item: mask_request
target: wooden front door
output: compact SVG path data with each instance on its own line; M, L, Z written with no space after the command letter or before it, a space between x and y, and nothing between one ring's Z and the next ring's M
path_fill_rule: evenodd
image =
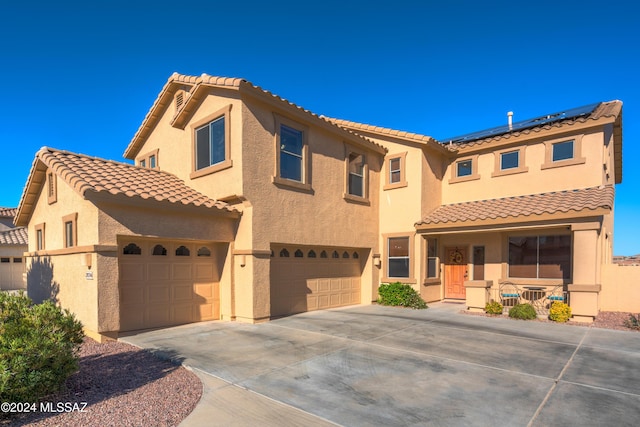
M445 249L445 267L444 271L445 275L445 298L458 299L465 299L466 295L464 283L468 276L467 251L467 247L450 247Z

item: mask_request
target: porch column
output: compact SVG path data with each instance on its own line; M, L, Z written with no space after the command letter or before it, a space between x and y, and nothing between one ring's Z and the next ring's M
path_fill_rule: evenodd
M598 261L598 235L601 223L595 222L590 223L580 223L572 225L573 238L572 283L568 287L570 304L572 309L573 320L585 322L592 322L599 310L598 296L601 288L598 275L599 268Z

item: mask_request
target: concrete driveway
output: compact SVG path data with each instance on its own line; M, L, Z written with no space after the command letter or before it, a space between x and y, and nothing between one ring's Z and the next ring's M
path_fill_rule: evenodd
M295 426L402 426L419 425L442 426L637 426L640 419L640 333L615 331L568 325L464 315L459 313L462 306L438 302L425 311L377 306L360 306L301 314L258 325L223 322L208 322L142 333L123 338L125 342L162 352L180 359L198 374L205 386L202 400L182 425Z

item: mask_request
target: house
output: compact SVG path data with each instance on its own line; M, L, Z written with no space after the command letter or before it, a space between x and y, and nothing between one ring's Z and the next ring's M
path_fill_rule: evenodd
M10 290L23 289L24 285L23 281L24 263L23 253L28 250L27 241L27 231L25 227L16 227L13 222L17 209L0 207L0 290Z
M53 296L79 316L88 332L112 337L120 332L215 319L257 322L305 311L373 302L380 282L399 281L412 285L427 300L466 299L480 288L486 297L506 279L541 286L563 285L570 294L575 317L588 319L597 314L601 266L611 262L614 184L621 181L621 102L605 102L530 122L512 123L506 128L440 142L426 136L319 116L242 79L174 74L170 77L123 154L135 164L115 162L45 147L37 153L17 213L16 224L28 227L29 239L27 281L33 289Z

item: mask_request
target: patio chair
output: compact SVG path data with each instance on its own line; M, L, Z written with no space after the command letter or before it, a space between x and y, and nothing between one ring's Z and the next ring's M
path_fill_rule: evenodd
M504 308L515 306L520 303L521 295L521 291L515 283L509 282L501 282L499 290L500 301Z
M555 301L562 302L566 302L566 299L563 287L563 285L559 285L554 287L551 291L547 292L546 298L548 301L550 307Z

